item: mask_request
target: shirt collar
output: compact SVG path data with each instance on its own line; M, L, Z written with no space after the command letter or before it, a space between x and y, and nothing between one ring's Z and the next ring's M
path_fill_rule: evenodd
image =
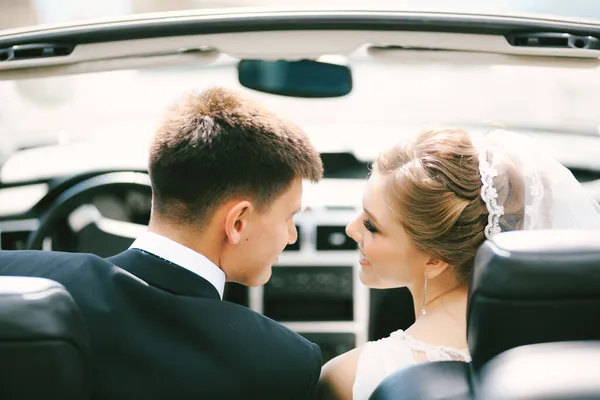
M215 287L218 292L221 299L223 299L224 288L226 279L225 273L216 265L205 256L162 235L147 231L137 238L130 247L132 249L137 249L145 251L182 267L198 275L206 280Z

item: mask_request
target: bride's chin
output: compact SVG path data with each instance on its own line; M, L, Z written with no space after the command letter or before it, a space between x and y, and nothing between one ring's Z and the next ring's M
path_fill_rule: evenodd
M386 289L385 285L382 285L376 277L372 274L361 269L359 273L359 279L362 284L363 285L368 288L373 289Z
M372 282L371 281L369 278L368 274L365 274L364 270L361 269L359 272L359 279L361 283L365 286L370 287Z

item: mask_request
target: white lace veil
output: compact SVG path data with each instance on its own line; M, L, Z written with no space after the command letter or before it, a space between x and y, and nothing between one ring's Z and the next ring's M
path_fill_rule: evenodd
M485 232L487 238L502 231L545 229L600 229L600 205L575 178L570 171L532 139L524 135L502 130L495 130L483 136L481 140L474 140L479 152L479 160L482 185L481 195L489 211L489 222Z

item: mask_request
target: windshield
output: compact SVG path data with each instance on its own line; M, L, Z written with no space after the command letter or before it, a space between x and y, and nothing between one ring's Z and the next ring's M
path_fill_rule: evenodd
M322 152L353 152L358 158L369 160L383 147L423 128L444 126L461 127L471 131L488 130L498 126L558 137L564 142L567 137L584 137L588 144L571 143L581 155L589 146L589 140L599 142L600 113L596 111L600 100L600 70L593 68L574 71L568 69L524 66L407 65L377 62L364 56L350 60L355 88L348 96L329 99L299 99L259 93L241 87L237 79L236 60L224 55L216 63L203 67L121 71L14 81L0 81L0 140L4 158L22 148L77 141L110 141L117 143L127 140L139 143L149 140L166 109L186 91L218 85L245 91L263 101L267 106L303 127Z
M105 0L101 1L81 0L1 0L0 30L44 24L58 24L90 19L118 17L126 15L157 12L193 10L210 8L247 7L284 7L288 8L301 7L351 7L359 9L379 9L405 11L426 11L475 14L484 14L506 16L537 16L560 20L586 20L592 22L600 22L600 8L595 0L496 0L492 1L472 0L335 0L171 0Z

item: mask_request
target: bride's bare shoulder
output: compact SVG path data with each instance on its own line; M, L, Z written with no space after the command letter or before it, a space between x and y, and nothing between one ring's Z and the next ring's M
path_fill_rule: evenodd
M352 390L355 379L358 361L363 348L359 347L338 356L329 361L323 366L319 382L319 400L333 400L352 399Z

